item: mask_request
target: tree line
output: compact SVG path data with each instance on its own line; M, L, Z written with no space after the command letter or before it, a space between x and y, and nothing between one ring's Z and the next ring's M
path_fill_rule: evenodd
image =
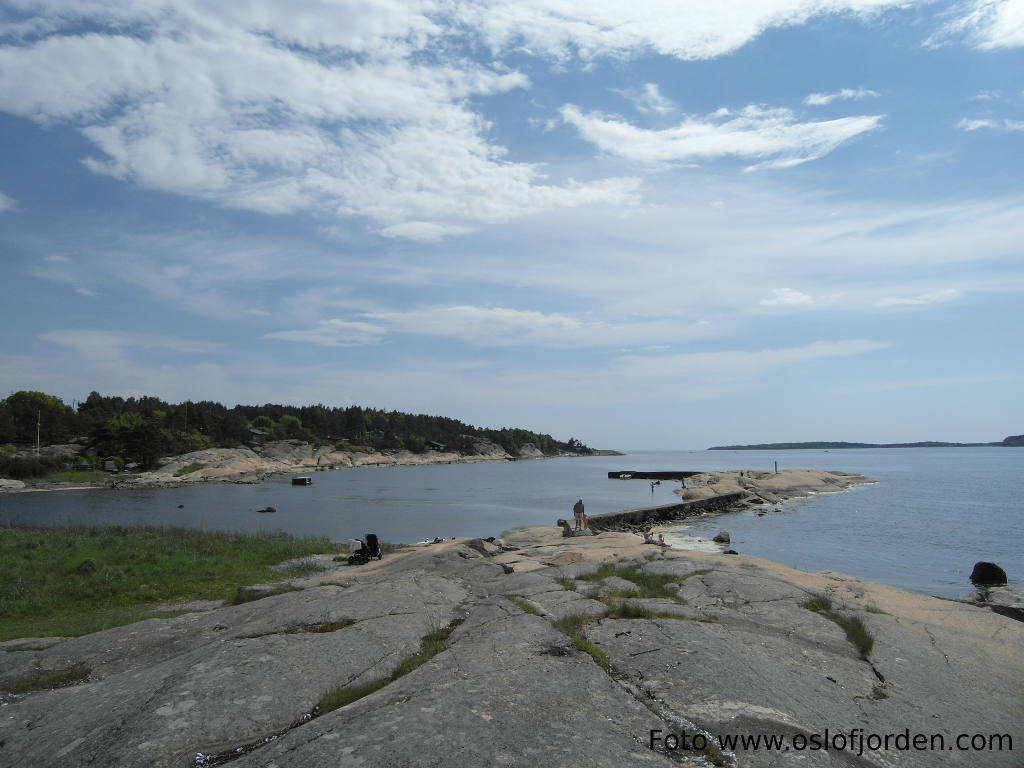
M189 401L172 404L153 396L135 397L104 396L94 391L74 409L53 395L32 391L17 391L0 402L0 445L36 445L37 437L44 446L74 440L85 444L86 455L97 461L114 456L149 469L158 458L213 447L236 447L266 440L296 439L346 450L406 449L418 453L441 446L450 451L472 454L474 443L482 439L492 441L514 456L528 442L548 456L563 452L590 453L590 449L575 437L563 442L544 434L516 428L490 429L476 427L451 418L362 407L296 406L274 404L225 406L213 401Z

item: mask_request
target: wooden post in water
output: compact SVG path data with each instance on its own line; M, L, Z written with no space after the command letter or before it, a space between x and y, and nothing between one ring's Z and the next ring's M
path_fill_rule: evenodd
M778 472L778 466L777 459L774 463L774 470L777 475Z

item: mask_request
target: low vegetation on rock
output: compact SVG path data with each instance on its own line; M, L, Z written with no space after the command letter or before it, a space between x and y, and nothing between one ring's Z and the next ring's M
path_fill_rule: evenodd
M314 711L317 716L322 715L352 703L373 693L416 669L447 648L448 639L452 632L462 623L462 619L456 619L447 625L435 628L422 637L420 651L404 659L385 677L355 686L343 686L328 692L322 696Z
M832 621L841 627L844 631L848 640L856 647L862 659L868 660L875 641L860 618L841 614L834 610L831 599L824 595L818 595L804 603L804 607Z
M268 566L287 560L335 549L327 538L297 538L281 533L242 534L178 529L134 528L51 528L8 525L0 527L0 632L0 640L29 636L76 636L136 621L157 603L201 599L231 599L239 585L269 581L276 575Z

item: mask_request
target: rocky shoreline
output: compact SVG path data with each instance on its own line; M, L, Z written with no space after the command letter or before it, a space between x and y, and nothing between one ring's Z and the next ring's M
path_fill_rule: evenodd
M1020 750L1024 704L1024 624L985 609L864 582L833 572L809 574L756 558L657 549L624 532L563 540L557 527L529 527L507 532L495 541L461 540L411 549L365 566L348 568L321 557L324 572L250 590L247 603L230 606L192 605L176 618L158 618L78 638L25 639L0 645L0 689L46 670L79 670L64 688L3 695L0 710L0 763L45 766L207 766L229 761L238 766L552 766L779 766L781 750L719 746L715 736L780 736L802 765L877 768L1009 764L1014 753L957 751L951 747L959 733L1009 737ZM807 749L808 738L840 734L925 734L932 748L903 750L878 746ZM857 620L871 641L854 643L841 624ZM684 737L690 748L668 749L665 734ZM329 706L327 691L350 692Z
M577 457L575 453L562 453L555 456L545 455L532 444L524 444L516 455L512 455L500 446L487 440L477 440L470 454L431 450L421 453L399 450L373 451L369 449L354 451L342 451L330 446L317 447L307 442L295 440L282 440L241 448L212 448L161 459L157 469L145 472L112 474L109 481L100 483L0 480L0 492L86 489L91 488L133 488L178 487L197 483L216 482L251 484L282 476L341 469L439 464L455 464L549 458ZM598 455L609 455L615 452L602 452Z

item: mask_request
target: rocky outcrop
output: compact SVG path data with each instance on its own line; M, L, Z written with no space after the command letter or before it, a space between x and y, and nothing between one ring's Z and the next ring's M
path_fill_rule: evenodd
M116 476L114 487L133 487L179 485L201 482L217 482L256 483L274 475L312 472L317 470L468 462L507 459L509 455L493 443L480 444L481 455L465 456L455 452L430 451L418 453L402 450L381 452L369 451L340 451L330 446L316 447L309 443L296 440L283 440L242 448L213 448L162 459L157 470L138 474Z
M808 574L749 557L661 551L624 532L566 540L551 526L503 533L503 552L484 557L461 541L430 545L372 563L288 582L294 590L235 606L145 622L50 644L28 639L0 654L0 689L37 671L75 667L87 673L65 688L4 695L0 713L0 764L42 766L202 766L233 757L235 766L406 766L501 765L614 767L700 765L765 767L790 763L777 749L719 749L716 735L779 735L788 746L814 733L938 733L948 746L958 733L1007 734L1021 744L1024 625L983 609L859 581L834 573ZM795 754L794 765L876 768L1002 764L1010 753L867 749L862 753L833 749ZM387 684L330 712L315 709L323 693L378 680ZM832 616L856 618L874 640L868 653L854 646ZM651 749L651 731L705 739L704 749L666 751L664 738ZM418 666L408 662L440 627L447 628L444 648ZM662 585L657 597L643 594L652 582Z
M788 499L799 498L821 493L840 492L856 485L875 482L869 478L858 474L832 471L794 469L777 472L750 470L735 470L724 472L711 472L694 475L686 479L684 487L674 490L685 500L698 500L729 493L744 493L743 502L749 506L774 505Z
M1024 622L1024 591L1017 588L1006 585L980 588L971 594L961 598L962 602L991 610L996 613L1020 621Z
M1007 576L1004 570L999 566L994 563L982 561L975 563L969 580L978 587L1007 585Z

